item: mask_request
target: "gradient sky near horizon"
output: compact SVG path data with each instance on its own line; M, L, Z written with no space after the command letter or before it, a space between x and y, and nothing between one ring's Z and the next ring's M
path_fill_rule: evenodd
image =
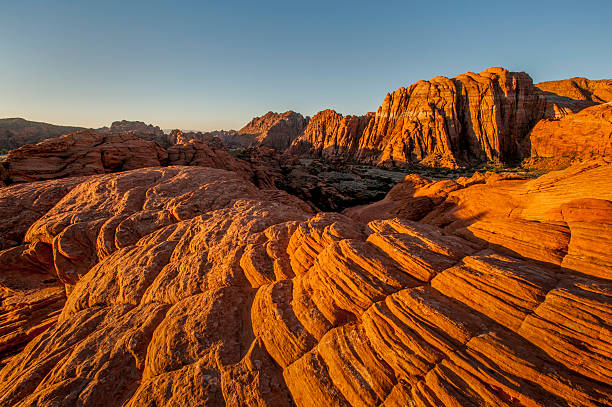
M253 117L272 111L294 110L309 116L328 107L345 114L360 114L377 109L386 93L419 80L441 75L452 77L467 71L479 72L491 66L502 66L511 70L528 72L536 82L582 76L593 79L612 78L612 1L417 1L169 1L60 1L0 0L0 117L19 117L58 124L100 127L118 119L139 120L169 128L206 130L240 128Z

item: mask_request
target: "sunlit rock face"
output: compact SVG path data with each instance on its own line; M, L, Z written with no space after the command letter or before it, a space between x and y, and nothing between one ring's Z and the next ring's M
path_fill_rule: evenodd
M524 148L529 155L528 165L535 167L559 167L566 166L570 163L577 160L586 160L599 157L612 158L612 103L606 103L587 108L577 113L564 116L560 119L542 120L532 129L529 136L524 143Z
M581 100L596 103L603 103L612 102L612 79L595 80L591 80L581 77L576 77L570 79L543 82L535 84L540 90L576 100Z
M10 218L21 232L10 235L1 228L6 244L0 254L2 305L0 405L43 406L70 405L149 405L388 406L549 405L600 406L612 404L612 378L610 348L612 272L609 244L612 238L612 165L600 159L532 179L491 174L438 182L415 176L405 179L377 206L341 213L315 213L302 201L278 189L260 188L236 172L199 166L168 166L25 184L0 189L17 197L14 212L31 209L32 215ZM35 201L35 190L47 198Z
M502 68L490 68L480 73L466 73L453 78L437 77L427 81L421 81L387 95L376 113L362 117L342 117L332 111L321 112L319 121L315 115L302 137L294 142L293 151L310 151L315 154L335 156L367 163L399 165L414 163L452 167L465 163L498 160L505 163L520 156L518 147L531 128L544 116L547 103L541 91L535 88L530 77L524 73L510 72Z

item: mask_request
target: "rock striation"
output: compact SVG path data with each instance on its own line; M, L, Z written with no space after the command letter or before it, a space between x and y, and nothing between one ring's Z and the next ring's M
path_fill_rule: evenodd
M437 77L427 81L420 81L406 88L401 88L386 96L383 103L372 117L346 119L352 124L340 124L343 119L332 112L325 111L321 119L326 118L330 123L321 124L313 119L304 135L294 142L295 149L312 151L316 154L326 154L344 159L373 164L404 165L414 163L451 167L472 162L495 161L508 162L520 157L520 144L534 125L544 116L546 109L546 100L527 74L508 71L502 68L490 68L480 73L466 73L453 78Z
M408 207L414 199L425 197L432 203L418 215L394 209L393 217L331 213L314 213L306 203L277 189L259 188L234 172L204 167L169 166L90 176L69 191L41 216L31 221L20 245L0 252L0 264L29 285L17 289L3 283L5 292L16 292L23 304L50 304L32 306L33 313L14 317L16 300L2 301L2 335L15 335L23 349L6 358L0 373L0 404L9 406L114 405L413 406L604 406L612 403L611 332L612 259L607 246L612 236L612 165L600 159L532 179L479 175L441 184L417 177L408 178L387 200ZM60 282L65 288L66 296L52 302ZM26 185L49 189L51 181ZM45 283L54 285L47 295Z

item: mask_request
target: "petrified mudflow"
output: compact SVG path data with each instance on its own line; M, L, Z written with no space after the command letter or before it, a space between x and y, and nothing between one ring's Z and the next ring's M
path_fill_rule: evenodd
M490 174L436 182L416 176L407 177L382 202L340 213L315 213L303 201L278 189L258 187L239 173L217 168L177 166L144 168L116 173L25 183L0 189L1 226L0 283L2 287L0 405L41 406L72 405L137 406L141 405L394 406L490 405L507 406L604 406L612 403L612 281L612 259L608 244L612 239L612 165L601 158L529 180Z

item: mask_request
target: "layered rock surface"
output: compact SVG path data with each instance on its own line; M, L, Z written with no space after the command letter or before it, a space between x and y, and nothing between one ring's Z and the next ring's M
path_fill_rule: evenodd
M519 146L531 128L545 115L546 101L527 74L508 71L502 68L490 68L478 74L466 73L454 78L437 77L427 81L420 81L406 88L401 88L387 95L383 103L372 118L351 118L344 125L342 118L330 112L325 113L330 124L317 125L317 131L307 132L293 144L302 149L310 148L316 153L334 155L347 159L376 164L388 164L399 165L418 162L430 165L440 165L453 167L458 164L496 160L506 162L519 157ZM367 121L362 132L357 130L363 125L362 120Z
M140 168L173 165L193 165L227 169L237 172L252 181L254 174L248 164L231 156L223 149L213 148L206 142L192 139L187 142L172 145L166 149L154 141L143 138L139 135L130 131L117 133L88 130L68 134L58 138L49 139L37 144L23 146L16 150L10 151L3 164L7 167L9 181L16 183L116 172ZM270 184L270 180L262 179L258 181L264 185Z
M586 160L601 157L607 158L609 161L612 157L612 103L606 103L587 108L575 114L568 115L559 119L546 119L541 121L533 128L525 142L525 149L530 150L529 159L531 166L557 167L566 165L576 160Z
M418 215L381 219L352 218L338 213L312 213L304 202L278 190L260 189L232 171L198 167L149 168L92 176L75 187L30 225L20 246L0 252L0 258L12 260L12 273L29 282L27 289L48 300L48 310L34 305L30 325L3 323L4 332L27 332L26 325L37 328L20 336L26 348L10 357L0 372L0 405L183 405L354 406L395 405L604 406L612 403L611 334L612 319L609 242L612 238L612 166L600 160L530 180L480 176L441 185L414 176L388 200L400 203L423 197L431 200L431 209ZM43 284L58 284L58 279L66 286L66 298L53 303ZM25 273L40 273L40 280L30 279Z
M351 157L357 152L358 146L358 142L366 126L367 126L373 115L369 114L364 116L344 116L330 109L317 113L309 122L303 134L293 144L289 151L298 155L308 155L321 156L325 158L332 159L340 157Z

